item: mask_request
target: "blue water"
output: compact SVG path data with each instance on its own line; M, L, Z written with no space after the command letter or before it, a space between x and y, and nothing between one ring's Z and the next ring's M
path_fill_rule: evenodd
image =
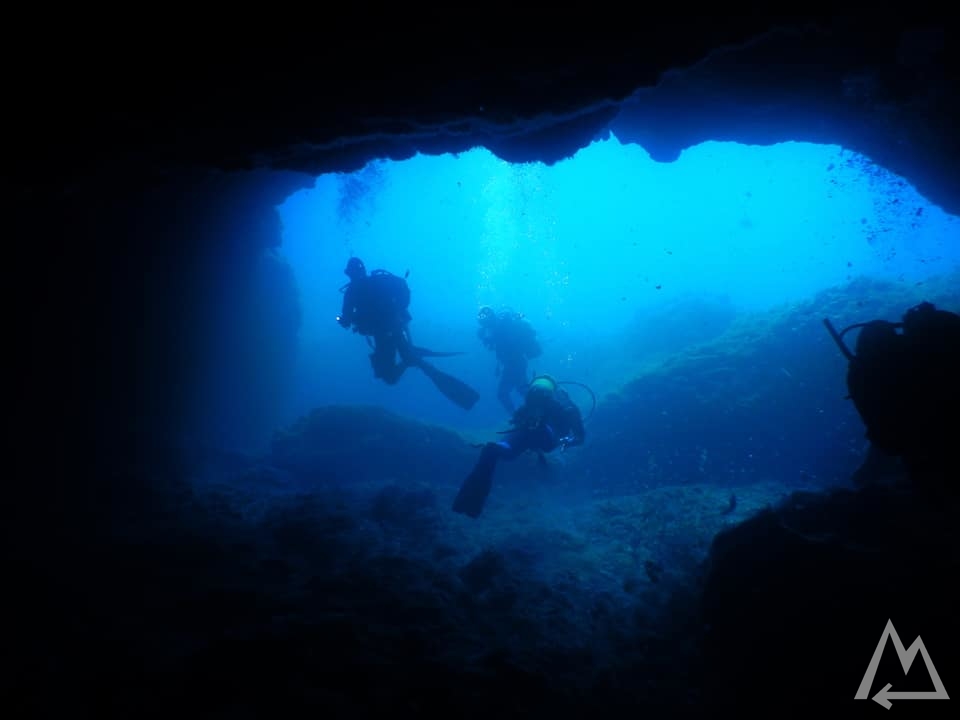
M298 374L287 415L292 419L316 406L335 402L370 403L421 419L471 431L487 431L504 420L495 396L494 360L475 339L476 311L483 304L520 310L538 330L545 352L534 368L589 383L600 396L630 381L658 349L674 353L723 331L731 318L809 300L819 292L864 277L909 287L954 270L960 262L959 221L924 199L904 180L872 164L869 159L836 146L787 143L766 147L711 142L686 150L674 164L654 163L644 150L609 137L554 165L510 165L481 148L456 156L417 156L405 162L375 162L356 173L318 177L314 187L291 196L279 209L284 231L280 252L295 272L302 306ZM345 332L335 322L346 259L355 253L371 268L410 273L412 332L417 344L467 353L441 364L479 389L484 399L468 414L449 406L420 375L409 373L398 386L388 387L372 379L363 338Z

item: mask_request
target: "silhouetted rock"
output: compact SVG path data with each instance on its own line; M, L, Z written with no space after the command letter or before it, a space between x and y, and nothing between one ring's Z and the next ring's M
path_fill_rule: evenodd
M475 453L460 436L451 430L421 423L373 406L330 406L316 409L291 426L275 433L270 455L270 463L317 483L359 483L372 479L392 478L408 487L423 479L449 477L452 484L460 479L451 473L451 468L462 467L468 468Z
M782 504L720 534L714 542L703 598L704 620L706 624L704 684L708 709L802 717L817 708L830 707L848 717L877 711L872 702L853 701L888 619L893 622L906 648L920 635L942 678L957 677L960 670L956 648L960 646L960 624L956 612L958 596L955 579L960 566L960 544L955 530L960 506L931 505L910 491L878 487L823 495L798 493ZM928 689L921 661L905 680L892 645L870 693L871 698L889 681L895 690Z

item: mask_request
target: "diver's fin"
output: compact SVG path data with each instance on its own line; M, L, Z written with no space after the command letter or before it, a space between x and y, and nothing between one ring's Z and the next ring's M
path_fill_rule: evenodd
M453 402L465 410L471 409L479 399L479 393L464 382L450 375L439 370L428 363L422 361L418 366L442 393Z
M492 487L492 480L495 462L486 462L482 458L463 482L453 503L452 511L474 518L479 518Z
M428 357L451 357L465 354L461 351L449 351L451 352L434 351L424 347L413 346L412 350L419 358Z

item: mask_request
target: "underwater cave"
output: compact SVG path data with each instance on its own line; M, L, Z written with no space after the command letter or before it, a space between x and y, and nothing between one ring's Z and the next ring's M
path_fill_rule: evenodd
M586 381L600 397L618 391L649 361L719 337L738 316L775 312L848 312L814 303L818 294L873 281L950 304L950 279L957 272L957 219L918 194L907 182L853 151L808 143L744 146L734 143L707 143L687 149L673 162L657 163L639 146L622 144L612 135L555 164L509 163L480 148L462 154L373 162L357 172L321 176L313 186L296 192L278 206L283 239L271 256L287 266L297 294L300 323L288 423L320 404L364 402L460 429L485 430L504 420L495 395L490 393L466 414L431 390L429 380L414 374L395 387L370 381L361 338L348 338L334 322L346 260L354 255L408 277L412 288L411 329L423 342L459 349L467 357L444 360L444 366L482 381L496 364L478 344L474 316L482 305L519 310L539 331L544 354L535 362L552 373ZM875 312L864 291L853 289L850 315ZM829 378L796 379L801 384L837 386ZM805 342L818 345L829 337L815 328ZM778 376L791 377L789 367L771 368ZM923 287L929 280L943 285L943 291ZM805 364L796 356L791 368ZM333 353L331 347L355 348Z
M950 704L898 697L951 690L960 672L952 575L957 571L956 492L931 502L894 458L878 465L846 385L847 361L826 328L900 317L923 301L960 313L960 198L955 23L899 13L670 18L641 27L558 13L551 32L535 32L543 17L517 10L509 27L488 17L447 37L410 16L398 25L336 9L318 35L256 48L236 35L184 34L174 58L159 39L110 40L142 82L118 85L109 62L63 40L61 72L15 85L17 146L6 191L12 237L43 239L24 248L40 278L22 322L26 347L15 395L21 434L11 483L12 675L5 681L14 717L45 717L68 709L101 717L159 717L186 708L215 717L380 714L686 716L880 712L870 700L946 715ZM454 496L485 443L501 438L510 417L497 397L496 360L477 338L478 309L515 310L536 330L541 349L527 371L561 380L586 421L583 445L500 462L483 514L473 519L450 511ZM429 361L480 393L469 410L449 403L427 372L411 366L395 385L373 377L366 338L336 324L350 257L407 278L413 343L441 352ZM907 648L919 637L939 676L905 672L892 647L871 662L889 622ZM385 62L366 67L345 29L360 27ZM37 121L65 106L87 108L56 134ZM960 397L942 393L937 412L955 437Z

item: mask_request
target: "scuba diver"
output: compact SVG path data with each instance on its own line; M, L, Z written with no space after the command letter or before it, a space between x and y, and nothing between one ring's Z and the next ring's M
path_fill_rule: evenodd
M937 308L927 301L907 310L900 323L878 320L852 325L838 333L827 318L822 321L849 363L846 379L849 395L866 427L866 437L871 445L867 460L856 476L868 480L872 467L879 467L878 454L886 458L899 458L911 481L917 486L938 492L960 480L960 455L954 449L960 430L960 315ZM853 328L861 328L852 354L844 344L843 335Z
M508 413L514 413L515 406L511 395L515 391L522 396L527 389L529 381L527 366L528 360L540 356L542 351L533 328L519 312L503 311L498 316L490 306L483 306L478 313L478 336L486 348L494 351L497 362L496 373L500 378L498 388L497 397Z
M529 384L524 403L514 412L510 422L513 427L503 433L505 437L501 441L484 443L479 459L461 486L452 507L455 512L476 518L480 516L492 486L492 478L498 461L515 459L528 450L535 450L543 460L543 454L559 448L563 452L569 447L581 445L585 438L584 422L579 409L571 400L568 393L559 387L560 383L546 374L537 377Z
M352 327L355 332L365 336L372 349L370 359L374 376L391 385L396 384L408 367L418 367L447 398L464 409L470 410L479 398L479 394L471 387L454 377L440 371L426 361L424 357L439 357L460 354L452 352L436 352L413 345L408 325L412 318L409 312L410 290L406 280L408 273L402 278L385 270L375 270L368 274L364 263L358 257L350 257L344 271L351 281L340 289L343 294L342 310L336 321L345 329Z

